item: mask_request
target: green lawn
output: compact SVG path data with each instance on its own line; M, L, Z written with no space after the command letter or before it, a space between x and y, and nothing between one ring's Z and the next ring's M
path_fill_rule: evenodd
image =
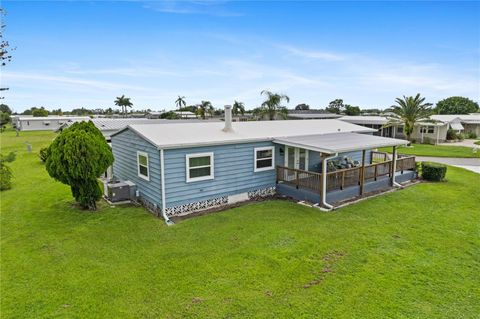
M473 144L480 145L480 140L475 142L473 142L475 143Z
M401 154L408 154L420 156L446 157L467 158L480 158L480 150L474 153L472 148L468 147L460 146L431 145L428 144L412 144L412 147L399 147L397 151ZM389 152L393 151L391 147L386 148L380 148L379 151Z
M83 212L75 208L68 188L49 179L36 153L27 154L24 141L32 142L35 153L53 137L52 133L24 133L18 139L11 132L2 134L2 152L18 151L17 159L12 165L15 176L12 190L1 193L1 318L298 318L477 318L480 311L480 199L479 176L465 170L449 167L447 183L424 183L329 213L283 201L262 202L183 221L171 227L139 207L112 208L104 204L98 212Z

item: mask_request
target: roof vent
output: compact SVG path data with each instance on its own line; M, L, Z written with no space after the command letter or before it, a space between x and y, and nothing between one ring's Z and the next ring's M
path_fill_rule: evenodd
M230 105L225 105L224 108L224 113L225 119L224 117L225 125L223 131L226 132L231 132L233 131L232 124L232 106Z

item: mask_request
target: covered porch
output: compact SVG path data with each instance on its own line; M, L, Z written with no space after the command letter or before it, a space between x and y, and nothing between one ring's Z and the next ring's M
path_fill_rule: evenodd
M351 133L334 133L336 134L316 135L277 139L273 142L284 146L286 150L296 149L296 153L302 153L298 149L319 152L321 161L318 168L312 169L305 165L299 167L296 162L290 164L287 159L284 166L276 166L277 192L281 195L289 196L297 200L303 200L321 205L327 208L331 208L341 202L347 200L360 197L369 193L382 191L397 186L416 177L414 156L398 156L396 151L397 145L404 145L407 141L370 135ZM360 159L352 165L339 165L338 154L359 152ZM373 150L380 147L392 147L392 155Z

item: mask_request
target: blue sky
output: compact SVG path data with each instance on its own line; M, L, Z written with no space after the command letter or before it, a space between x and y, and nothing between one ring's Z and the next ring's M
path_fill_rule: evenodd
M315 108L324 107L333 99L343 98L346 103L367 108L384 108L393 104L395 97L420 93L431 102L453 95L466 96L478 101L480 96L480 2L332 2L212 1L2 1L6 11L6 37L16 49L13 61L1 70L1 83L10 87L4 101L18 112L35 105L67 110L77 107L112 107L115 97L124 94L131 97L136 109L173 109L177 95L185 95L188 105L209 99L217 108L237 100L245 102L248 109L261 104L260 91L266 89L287 94L291 97L290 108L301 102Z

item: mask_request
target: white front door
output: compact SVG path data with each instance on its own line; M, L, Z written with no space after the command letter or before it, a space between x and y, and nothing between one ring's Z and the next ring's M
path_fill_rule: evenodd
M296 169L304 170L308 170L309 153L306 149L300 148L295 147L285 146L285 167Z

